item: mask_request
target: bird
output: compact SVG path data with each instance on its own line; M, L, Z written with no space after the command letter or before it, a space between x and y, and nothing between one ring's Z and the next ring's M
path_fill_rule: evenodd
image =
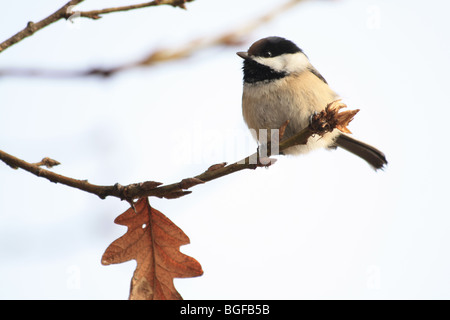
M326 109L327 105L341 98L332 90L325 79L310 62L305 53L293 42L282 37L270 36L254 42L247 51L236 52L243 60L243 78L242 111L244 120L254 137L258 140L258 134L264 129L268 130L279 129L287 122L287 126L284 129L283 139L287 139L308 126L312 117L316 114ZM375 170L383 169L388 163L383 152L372 146L356 139L336 128L322 136L314 135L309 138L306 144L293 146L283 150L283 154L297 155L307 153L315 149L321 148L332 149L341 148L363 159Z

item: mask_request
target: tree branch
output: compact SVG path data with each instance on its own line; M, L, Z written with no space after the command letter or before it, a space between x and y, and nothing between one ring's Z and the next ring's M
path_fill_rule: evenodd
M151 196L170 199L177 198L192 192L187 190L196 185L211 181L230 174L246 169L253 169L270 166L273 162L271 161L263 163L259 151L239 161L229 165L223 163L212 166L204 172L192 178L188 178L184 179L179 182L162 186L162 183L151 181L142 182L123 186L117 183L112 186L103 186L91 184L86 180L73 179L42 168L39 166L46 163L59 164L56 160L45 158L40 162L33 164L20 159L0 150L0 159L14 169L21 168L39 177L43 177L54 183L59 183L91 193L96 195L102 199L111 196L126 200L131 203L133 199ZM348 124L359 110L339 112L345 105L337 101L329 104L325 110L320 113L313 116L310 125L295 135L280 142L278 150L280 153L290 147L297 145L305 144L311 136L315 134L322 135L335 129L346 130ZM265 145L261 147L268 152L262 156L269 157L272 155L272 142L270 141Z
M150 2L134 5L125 6L109 8L99 10L85 11L78 11L73 13L81 16L79 17L84 17L92 19L100 19L101 15L115 12L119 12L128 11L136 9L161 5L170 5L174 7L179 7L186 10L185 3L187 2L191 2L195 0L156 0Z
M76 17L84 17L94 19L100 19L101 15L114 12L120 12L154 6L165 5L170 5L174 7L179 7L185 9L185 3L195 1L193 0L155 0L150 2L134 5L125 6L112 8L108 8L100 10L86 11L77 11L75 12L71 11L71 7L83 2L85 0L71 0L58 10L46 18L36 23L30 21L25 28L0 44L0 53L11 46L32 35L36 32L57 21L63 19L68 19L73 16Z
M245 36L267 22L305 0L291 0L281 5L272 9L267 13L235 29L213 37L205 37L193 40L180 47L174 48L157 49L147 54L142 59L110 68L94 68L79 71L75 70L52 70L30 69L6 69L0 70L0 76L37 77L62 78L68 78L92 76L98 76L106 78L120 72L140 67L146 67L161 63L187 58L198 52L212 47L221 46L232 46L240 44L244 41ZM84 12L77 12L83 16L88 16L94 19L98 15L107 11L111 12L115 12L122 8L130 8L131 6ZM179 2L182 0L158 0L150 3L158 2L161 4L171 4L168 2Z
M85 0L71 0L58 10L46 18L36 23L30 21L25 28L0 44L0 53L11 46L32 35L36 32L57 21L63 18L67 18L68 10L71 6L77 5Z

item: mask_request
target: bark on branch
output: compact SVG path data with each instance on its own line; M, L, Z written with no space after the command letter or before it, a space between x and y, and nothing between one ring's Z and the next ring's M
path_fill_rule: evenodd
M185 9L185 3L195 1L193 0L155 0L150 2L134 5L102 9L101 10L85 11L74 12L70 9L76 5L77 5L85 0L71 0L55 12L46 18L36 23L30 21L25 28L0 44L0 53L6 49L26 38L38 31L53 23L62 19L68 19L73 16L84 17L94 19L100 19L101 15L110 13L127 11L149 7L163 5L170 5L174 7L179 7Z
M81 18L82 17L93 19L100 19L102 15L115 12L120 12L133 10L138 9L155 6L164 5L170 5L174 7L179 7L186 10L185 3L187 2L191 2L195 0L157 0L149 2L140 4L125 6L109 8L99 10L85 11L74 12L74 14L78 14Z
M267 167L274 162L261 162L259 151L241 160L229 165L225 163L214 165L209 168L204 172L194 177L184 179L176 183L165 185L161 183L152 181L147 181L139 183L135 183L124 186L117 183L111 186L94 185L85 180L73 179L39 167L50 163L54 165L60 164L56 161L51 159L45 158L40 162L34 164L27 162L0 150L0 159L14 169L20 168L29 172L39 177L45 178L54 183L58 183L85 191L94 194L103 199L109 196L116 197L122 200L126 200L131 203L134 199L151 196L170 199L177 198L185 195L191 193L189 189L196 185L205 183L233 173L246 169L255 169L259 167ZM288 139L280 141L278 149L280 153L284 150L295 145L305 144L311 136L316 134L322 135L335 129L345 130L348 124L359 110L339 112L345 105L337 101L327 106L325 110L318 114L312 117L310 125L306 128ZM272 155L271 141L262 148L268 152L262 156L269 157Z
M229 46L241 44L244 40L245 36L256 29L305 0L291 0L272 9L268 12L234 29L215 36L196 39L176 48L164 48L155 50L138 60L112 67L105 68L101 67L92 68L87 70L53 70L12 68L8 69L0 69L0 76L33 77L66 78L71 78L93 76L107 78L118 73L140 67L146 67L161 63L187 58L200 51L208 48L220 46ZM85 17L96 19L100 18L100 14L136 9L148 6L156 5L169 4L173 6L181 6L182 0L159 0L139 5L113 8L91 11L82 11L73 13Z
M59 20L67 17L68 9L72 6L77 5L85 0L71 0L58 10L46 18L36 23L30 21L25 28L14 35L0 44L0 53L11 46L32 35L36 32L55 22Z

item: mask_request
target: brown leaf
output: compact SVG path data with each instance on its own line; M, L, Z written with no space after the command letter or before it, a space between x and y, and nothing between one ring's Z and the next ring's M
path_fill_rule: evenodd
M347 127L354 117L359 111L359 109L340 112L340 110L347 107L346 104L342 103L341 100L337 100L328 104L326 108L322 111L313 115L311 119L310 126L314 133L321 135L332 131L335 127L342 132L347 133L352 133Z
M329 112L335 112L334 116L336 120L336 128L342 132L351 134L351 132L347 127L354 117L360 110L359 109L351 110L340 112L341 109L347 107L346 104L342 103L340 100L336 100L328 105L326 111Z
M136 212L131 208L126 211L116 218L114 222L128 227L127 232L108 246L102 258L102 264L106 265L120 263L134 259L138 263L132 278L129 299L133 300L181 300L181 296L174 287L173 279L199 276L203 274L201 266L195 259L181 253L178 247L189 243L189 238L178 227L159 211L151 207L147 197L139 199L134 205Z

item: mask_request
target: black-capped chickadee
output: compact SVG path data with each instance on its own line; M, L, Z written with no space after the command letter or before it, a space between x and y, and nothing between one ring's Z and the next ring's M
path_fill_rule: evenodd
M299 47L289 40L279 37L268 37L259 40L250 46L248 52L237 52L239 56L244 59L243 71L244 75L244 83L242 103L243 116L247 125L257 136L260 129L272 130L281 128L285 122L289 121L282 138L288 138L308 126L312 115L325 109L328 104L339 99L338 95L329 87L327 82L324 78L311 64L308 58ZM294 146L283 151L284 154L295 154L304 153L320 147L333 148L340 147L364 159L375 169L383 168L387 163L385 156L382 152L371 146L355 139L337 129L320 137L316 136L310 137L307 144Z

